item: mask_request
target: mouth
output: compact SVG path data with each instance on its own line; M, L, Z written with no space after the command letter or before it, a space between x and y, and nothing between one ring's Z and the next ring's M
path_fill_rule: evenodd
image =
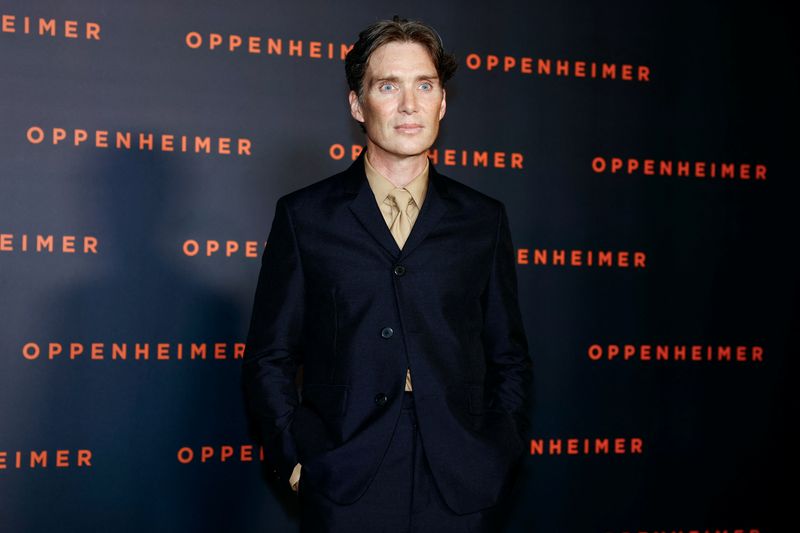
M399 132L406 134L411 134L416 133L422 130L423 126L419 124L402 124L394 128Z

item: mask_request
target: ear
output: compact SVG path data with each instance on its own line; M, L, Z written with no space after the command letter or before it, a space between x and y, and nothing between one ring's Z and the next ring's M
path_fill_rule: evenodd
M440 105L440 109L439 120L440 120L444 117L446 110L446 93L445 89L442 89L442 101Z
M352 90L349 93L349 99L351 114L357 121L363 123L364 119L360 103L356 92Z

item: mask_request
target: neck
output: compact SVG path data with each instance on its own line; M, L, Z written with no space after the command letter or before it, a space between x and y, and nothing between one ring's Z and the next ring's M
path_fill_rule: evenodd
M393 184L397 187L404 187L423 171L427 162L427 150L419 154L407 156L399 156L395 154L391 154L379 148L368 140L366 156L371 164L380 174L384 176Z

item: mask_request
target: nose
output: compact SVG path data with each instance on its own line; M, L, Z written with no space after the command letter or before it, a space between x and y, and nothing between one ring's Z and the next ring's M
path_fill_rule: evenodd
M410 114L416 112L417 108L417 103L416 94L413 89L405 89L402 91L399 111L402 113L408 113Z

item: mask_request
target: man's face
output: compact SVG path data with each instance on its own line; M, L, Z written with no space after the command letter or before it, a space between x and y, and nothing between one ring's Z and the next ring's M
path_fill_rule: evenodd
M363 82L363 101L359 101L355 91L350 91L349 97L352 117L364 123L368 139L368 145L395 157L420 155L432 146L438 134L439 122L445 114L445 92L441 86L436 69L427 51L421 44L408 42L390 42L379 47L371 54Z

